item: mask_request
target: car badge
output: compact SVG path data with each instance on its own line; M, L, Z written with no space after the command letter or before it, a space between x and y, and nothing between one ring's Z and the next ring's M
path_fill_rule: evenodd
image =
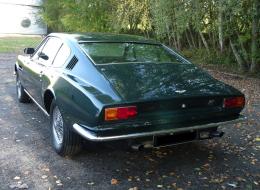
M146 126L152 125L151 124L151 123L147 121L143 124Z
M186 104L182 104L181 106L182 108L186 108Z
M187 91L185 90L177 90L174 92L181 94Z
M208 101L208 105L214 105L215 101L216 100L212 99Z

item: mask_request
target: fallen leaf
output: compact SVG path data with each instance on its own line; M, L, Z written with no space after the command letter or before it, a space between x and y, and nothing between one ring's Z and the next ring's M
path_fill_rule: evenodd
M117 185L118 184L118 180L114 178L112 179L111 180L111 185Z
M138 187L132 187L134 188L129 188L129 190L138 190Z
M236 180L242 182L240 181L246 182L246 179L245 179L241 177L236 177Z
M170 172L170 175L173 176L175 175L175 172Z
M42 171L50 172L49 171L51 170L48 168L43 168Z
M202 166L206 168L210 167L210 165L211 164L207 163Z
M23 183L24 184L13 184L9 186L11 189L28 189L29 188L27 184Z
M159 185L161 184L157 185L157 188L163 188L163 185Z
M16 176L12 179L16 180L20 180L20 177L18 176Z
M25 184L22 184L18 187L21 189L28 189L28 185L24 183Z
M227 183L228 186L235 188L237 188L237 184L235 183Z
M46 175L41 176L42 179L45 179L49 176Z
M61 180L56 180L56 184L61 184Z

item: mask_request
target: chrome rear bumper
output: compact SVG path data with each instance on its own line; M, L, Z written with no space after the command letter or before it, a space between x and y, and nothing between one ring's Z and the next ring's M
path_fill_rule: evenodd
M240 117L234 120L227 121L223 122L212 123L201 125L197 125L189 127L178 128L174 128L165 130L161 130L145 132L135 133L126 134L111 136L98 136L92 132L78 124L73 124L73 129L79 134L87 140L99 142L100 141L109 141L127 139L142 137L151 136L161 135L174 133L181 132L203 129L213 128L217 126L222 126L230 124L234 124L240 122L241 122L247 119L244 115L240 115Z

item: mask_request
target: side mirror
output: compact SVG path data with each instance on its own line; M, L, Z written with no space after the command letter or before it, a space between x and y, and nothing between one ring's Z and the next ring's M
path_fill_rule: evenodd
M30 54L30 55L34 53L35 51L35 49L33 48L25 48L24 51L25 54Z
M48 60L49 58L47 55L42 52L41 51L38 55L40 59L41 58L45 60Z

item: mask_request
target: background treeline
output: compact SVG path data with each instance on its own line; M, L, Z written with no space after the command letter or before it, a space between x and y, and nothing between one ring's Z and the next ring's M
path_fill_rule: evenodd
M255 73L259 72L260 66L260 0L61 0L57 1L51 0L44 0L44 6L43 17L51 31L82 32L103 32L124 33L141 35L159 40L183 53L197 62L210 64L221 65L225 68L237 68L241 71Z

